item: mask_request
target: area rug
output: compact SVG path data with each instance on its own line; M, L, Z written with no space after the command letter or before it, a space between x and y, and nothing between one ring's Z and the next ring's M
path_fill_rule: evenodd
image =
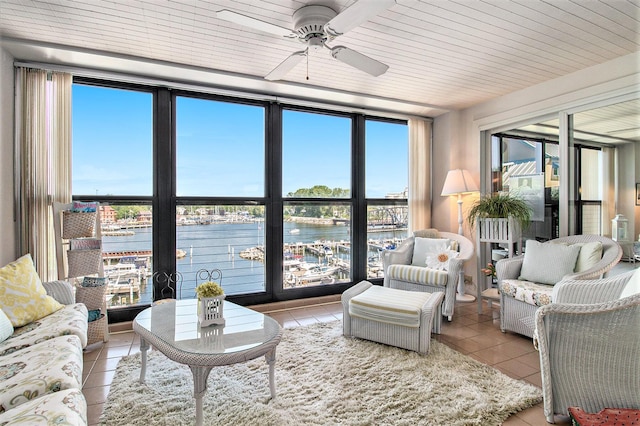
M428 356L421 356L413 352L357 339L343 337L341 320L285 330L281 342L277 348L276 379L277 398L269 400L268 369L263 357L246 363L214 368L209 376L207 393L204 398L204 425L434 425L499 425L512 414L542 401L541 390L527 383L513 379L434 340ZM188 367L172 362L157 351L150 351L145 385L139 383L140 354L124 357L118 365L100 421L104 425L190 425L194 423L195 408L192 375Z

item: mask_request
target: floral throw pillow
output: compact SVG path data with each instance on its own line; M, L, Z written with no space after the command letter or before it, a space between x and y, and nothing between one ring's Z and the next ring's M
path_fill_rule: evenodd
M455 258L460 254L456 251L448 249L433 251L427 254L426 261L426 266L433 269L440 270L448 271L449 267L449 263L450 259Z

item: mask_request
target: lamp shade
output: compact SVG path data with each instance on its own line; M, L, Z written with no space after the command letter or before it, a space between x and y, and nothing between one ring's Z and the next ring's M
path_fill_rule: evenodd
M479 191L479 189L472 177L469 171L461 169L457 169L453 170L450 170L447 175L445 181L441 194L443 196L454 195Z

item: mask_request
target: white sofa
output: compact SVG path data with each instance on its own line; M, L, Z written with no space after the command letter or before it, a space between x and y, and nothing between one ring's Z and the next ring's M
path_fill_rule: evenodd
M82 390L83 349L87 343L88 311L84 304L75 303L73 289L69 282L56 281L42 284L49 295L65 306L42 318L15 329L11 335L0 343L0 425L49 425L53 424L76 425L86 425L87 406ZM3 328L6 333L6 321ZM6 319L5 313L0 313Z

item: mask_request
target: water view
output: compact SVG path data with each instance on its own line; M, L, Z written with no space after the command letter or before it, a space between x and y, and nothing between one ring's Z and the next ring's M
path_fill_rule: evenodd
M177 282L177 298L193 298L196 284L207 280L206 275L198 274L200 270L220 269L222 273L221 284L228 295L265 291L264 245L264 223L260 220L248 220L244 222L199 224L195 222L177 227L177 269L183 280ZM344 222L334 225L287 222L284 228L284 289L312 285L322 285L350 281L350 229ZM153 296L151 270L152 227L129 227L118 230L106 230L103 236L103 249L105 261L105 274L109 280L110 306L120 306L138 303L151 303ZM379 255L382 249L390 248L406 237L406 229L380 229L370 235L368 258L369 262L368 273L369 277L382 277L381 264Z

